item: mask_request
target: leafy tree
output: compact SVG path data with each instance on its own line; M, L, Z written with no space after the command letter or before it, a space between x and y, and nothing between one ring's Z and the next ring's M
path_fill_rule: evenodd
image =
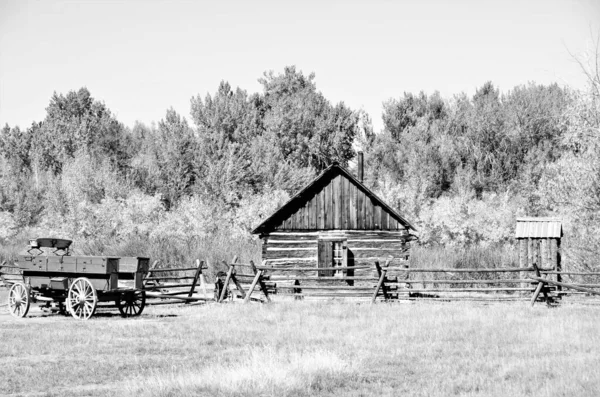
M33 148L34 156L43 169L49 169L56 173L60 172L64 163L73 157L77 151L84 149L94 156L99 158L106 157L120 169L127 167L129 142L125 128L112 115L109 109L102 103L93 99L89 91L85 87L75 91L71 91L65 95L54 93L47 109L47 114L40 128L35 131Z
M292 66L285 68L283 74L275 75L272 71L264 74L263 78L259 80L263 86L266 112L264 119L265 133L273 146L277 147L285 159L301 167L311 167L319 171L336 161L344 165L354 156L352 145L358 129L359 118L357 113L350 110L342 102L333 107L316 88L314 72L307 77Z
M166 117L159 122L153 152L156 167L150 172L150 177L155 179L157 191L162 195L168 207L178 202L181 197L190 194L197 179L195 170L196 140L192 129L188 126L187 121L170 108L166 113Z
M10 128L7 124L0 132L0 155L6 159L8 165L14 173L26 172L31 170L32 163L30 153L32 145L32 139L39 125L35 123L28 129L23 131L18 127Z

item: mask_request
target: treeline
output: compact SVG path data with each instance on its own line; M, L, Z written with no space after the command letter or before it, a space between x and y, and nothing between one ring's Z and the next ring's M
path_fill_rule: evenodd
M190 239L221 233L248 237L247 231L333 161L352 167L357 149L365 152L367 184L420 227L421 243L466 245L511 242L516 215L561 215L568 222L584 222L590 229L600 207L599 123L598 86L592 79L588 92L579 92L556 85L531 84L515 87L503 94L490 81L482 85L471 98L464 93L445 99L438 94L406 93L383 104L384 131L373 132L369 115L340 103L334 105L317 90L314 73L308 76L290 66L281 73L266 72L260 80L262 92L251 94L222 81L215 93L191 98L190 121L170 108L157 124L126 127L115 118L105 104L94 99L87 89L52 95L44 120L25 128L5 126L0 134L0 237L6 239L25 233L52 233L93 242L89 249L103 251L101 241L159 241L176 237L190 246ZM586 236L576 231L580 242Z

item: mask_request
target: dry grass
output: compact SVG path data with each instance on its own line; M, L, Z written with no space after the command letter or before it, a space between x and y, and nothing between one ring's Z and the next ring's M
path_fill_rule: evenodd
M460 248L436 246L437 247L427 247L413 246L411 249L410 262L410 267L424 268L495 268L518 267L518 251L514 246L502 245L484 247L476 246L468 248Z
M315 395L338 396L396 395L439 396L558 396L562 395L595 396L600 392L600 343L598 307L567 306L552 310L541 306L532 309L522 304L480 305L469 303L435 304L431 303L362 305L332 302L320 303L295 302L264 305L225 304L204 306L151 308L141 318L129 320L113 316L101 316L84 323L60 316L39 317L18 320L0 314L0 394L57 396L106 395L187 396L310 396Z

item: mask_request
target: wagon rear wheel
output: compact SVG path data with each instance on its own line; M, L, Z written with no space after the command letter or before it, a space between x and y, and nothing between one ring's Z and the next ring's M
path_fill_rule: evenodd
M31 302L29 291L26 285L20 282L17 282L11 286L10 291L9 289L8 304L9 310L11 315L15 317L21 318L26 316L30 307L30 300Z
M90 318L94 313L97 307L98 299L96 291L88 278L78 278L73 281L69 289L66 302L67 308L73 317L77 319L86 320Z
M137 291L129 291L119 294L118 298L116 299L116 303L120 312L123 317L128 317L139 316L143 311L145 306L145 302L146 298L145 291L135 290Z

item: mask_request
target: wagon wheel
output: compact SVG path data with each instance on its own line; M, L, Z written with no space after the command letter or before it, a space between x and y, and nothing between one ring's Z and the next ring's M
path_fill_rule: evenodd
M30 300L31 302L29 291L25 284L18 282L11 286L10 291L9 289L8 304L9 310L11 315L15 317L21 318L26 316L30 307Z
M87 320L93 315L97 306L98 300L96 291L89 279L83 277L75 279L69 288L66 302L67 308L73 317L77 319Z
M116 303L120 312L123 317L128 317L139 316L143 312L145 305L146 296L145 291L135 290L137 291L129 291L119 294L116 300Z

